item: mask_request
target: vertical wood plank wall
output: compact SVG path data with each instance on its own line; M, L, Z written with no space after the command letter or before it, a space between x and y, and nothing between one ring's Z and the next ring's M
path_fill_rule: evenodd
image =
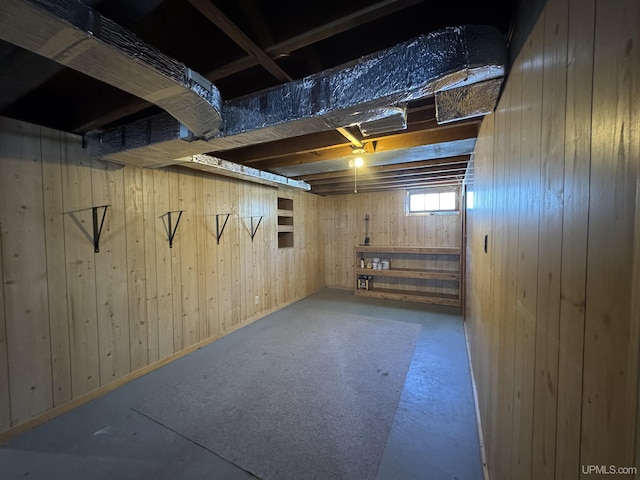
M353 194L330 196L325 199L324 228L323 234L326 284L329 287L353 289L355 284L354 261L354 247L363 243L365 235L365 215L369 214L369 237L372 245L436 246L449 247L460 247L461 237L461 219L459 215L405 216L405 190L397 191Z
M495 113L484 119L472 161L473 175L467 190L473 192L474 206L468 210L468 257L466 318L489 474L492 480L563 479L601 478L587 466L638 467L638 402L640 246L640 174L640 4L635 0L550 0L514 62ZM489 240L487 253L483 251L485 234ZM633 473L616 477L634 478Z
M265 186L175 167L155 170L124 167L90 158L79 137L0 117L0 343L0 433L81 397L201 342L218 338L264 315L325 286L322 216L325 198L303 192ZM277 195L288 195L295 203L295 247L277 250ZM100 253L94 253L91 206L109 205L100 241ZM173 248L169 248L164 214L171 210L184 210L175 236ZM216 242L215 214L232 213L218 246ZM252 242L250 234L250 217L263 217Z

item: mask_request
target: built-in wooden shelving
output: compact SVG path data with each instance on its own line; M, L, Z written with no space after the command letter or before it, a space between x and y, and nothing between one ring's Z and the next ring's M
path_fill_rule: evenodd
M446 247L371 246L356 246L355 251L355 294L365 296L444 305L461 306L460 280L461 276L460 248ZM389 260L389 269L366 268L373 258ZM361 268L361 259L365 260L365 268ZM367 282L360 282L361 278Z
M277 224L278 240L278 248L288 248L293 247L294 222L293 199L281 197L277 197L277 216L278 220Z

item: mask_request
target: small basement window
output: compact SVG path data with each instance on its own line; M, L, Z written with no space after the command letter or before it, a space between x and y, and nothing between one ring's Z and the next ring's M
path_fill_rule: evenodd
M427 188L429 189L411 190L407 191L406 202L406 215L447 214L459 214L458 190L455 188L444 189L440 188Z

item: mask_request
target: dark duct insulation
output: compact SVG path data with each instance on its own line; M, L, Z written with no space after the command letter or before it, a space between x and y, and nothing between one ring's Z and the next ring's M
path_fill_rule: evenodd
M102 133L99 151L104 158L121 163L155 167L176 163L174 159L202 153L212 153L341 127L365 124L382 118L389 107L435 95L439 92L462 89L479 98L474 102L466 95L447 94L447 114L444 119L449 122L456 109L450 104L457 98L474 108L460 107L465 117L490 113L496 103L496 86L501 85L505 72L506 48L503 36L497 28L486 26L463 26L443 29L362 58L349 64L223 103L221 130L208 136L194 135L169 116L165 114ZM160 130L153 125L162 125Z
M0 0L0 38L132 94L160 107L197 135L203 135L219 131L221 120L221 100L218 90L206 79L182 64L147 45L130 32L78 1L64 0Z

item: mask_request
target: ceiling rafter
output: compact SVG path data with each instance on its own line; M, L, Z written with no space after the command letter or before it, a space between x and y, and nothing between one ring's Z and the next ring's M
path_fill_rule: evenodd
M448 157L444 158L395 164L367 167L370 172L387 172L408 171L425 167L449 165L467 165L469 160L469 155ZM349 169L345 170L308 175L302 175L295 178L303 179L309 182L326 179L337 178L348 175L353 175L352 170Z
M266 48L265 52L273 59L311 45L356 27L373 21L421 2L423 0L384 0L320 26ZM213 82L255 66L257 62L252 56L242 58L206 73L206 77Z
M259 63L263 67L277 79L283 82L291 81L292 79L275 61L256 44L238 27L219 9L209 0L188 0L190 4L215 25Z
M477 137L477 127L476 123L472 123L456 127L420 131L399 136L392 136L380 138L377 142L375 152L383 152L420 146L437 144L473 138ZM340 158L345 158L352 155L351 146L341 146L311 152L301 153L264 160L255 161L249 160L240 161L237 163L249 164L257 168L268 170L274 168L278 168ZM364 148L370 154L374 153L372 142L367 142Z

